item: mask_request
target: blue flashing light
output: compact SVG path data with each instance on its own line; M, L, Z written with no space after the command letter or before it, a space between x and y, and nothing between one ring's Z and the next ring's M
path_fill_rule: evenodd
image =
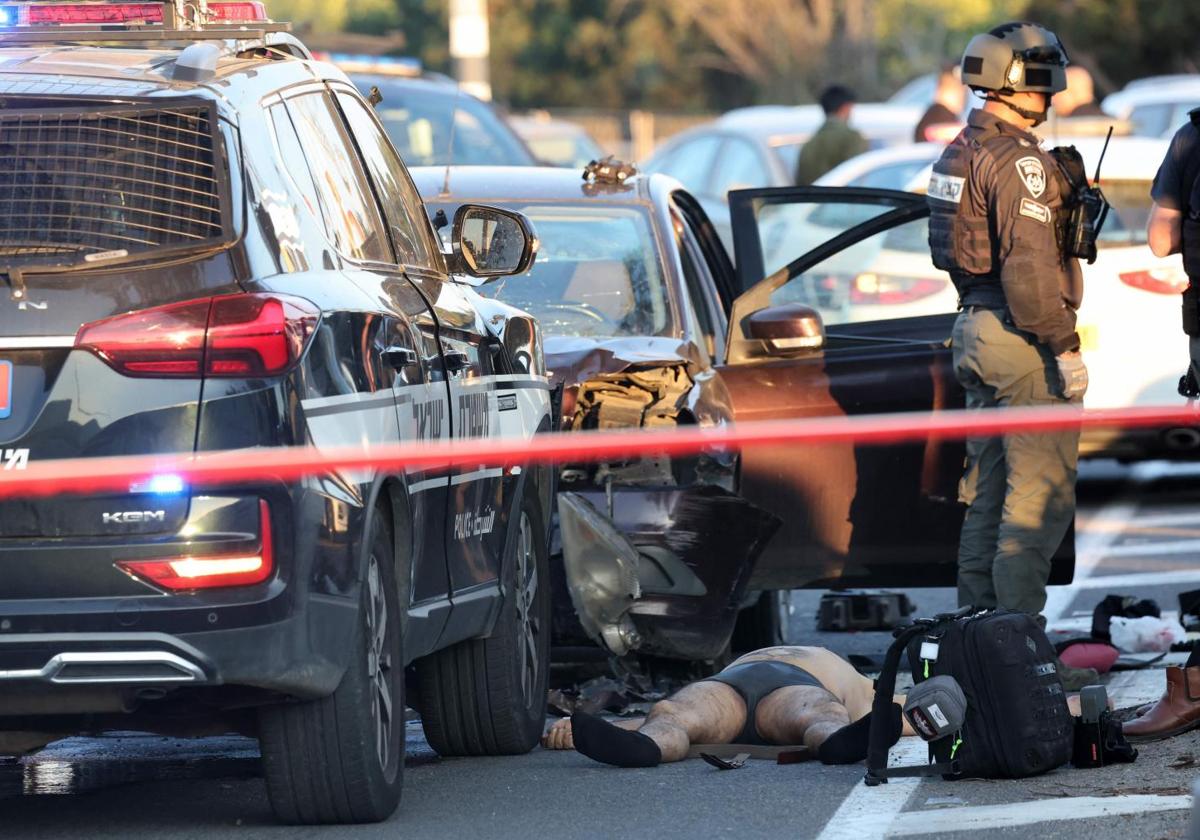
M186 491L186 484L181 476L173 474L160 474L152 477L148 480L134 483L130 488L130 493L145 493L162 496L169 495L178 495Z
M16 24L17 12L16 7L4 6L0 6L0 27L10 26Z

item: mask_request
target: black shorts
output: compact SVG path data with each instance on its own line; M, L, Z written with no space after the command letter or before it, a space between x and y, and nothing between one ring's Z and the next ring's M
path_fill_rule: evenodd
M825 688L819 680L807 671L797 666L782 662L769 660L760 660L730 666L719 673L702 681L713 681L725 684L734 689L744 700L746 708L746 721L742 731L733 743L767 746L766 742L758 733L755 720L756 707L764 697L777 689L789 686L811 686Z

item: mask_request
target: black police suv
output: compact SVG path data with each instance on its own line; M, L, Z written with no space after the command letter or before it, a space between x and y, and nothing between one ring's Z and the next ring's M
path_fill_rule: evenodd
M318 62L280 26L257 22L261 4L211 2L204 27L181 19L173 4L2 6L0 45L0 467L17 470L47 459L285 447L328 447L476 437L530 437L551 425L550 396L537 324L522 311L476 296L471 284L528 270L537 243L523 216L473 204L455 215L452 253L444 255L408 173L367 103L339 70ZM0 753L15 754L69 734L119 729L184 734L236 731L259 737L271 806L282 820L300 823L373 821L393 813L402 791L405 705L419 709L429 743L443 755L518 753L535 745L544 721L549 611L546 567L551 480L545 469L482 466L450 472L344 470L289 484L263 473L229 486L192 486L167 473L115 495L0 501Z

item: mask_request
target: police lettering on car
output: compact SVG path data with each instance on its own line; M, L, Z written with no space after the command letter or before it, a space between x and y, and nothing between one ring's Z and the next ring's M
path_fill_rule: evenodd
M958 292L961 310L952 337L955 371L973 409L1079 403L1088 384L1074 322L1081 295L1078 262L1060 247L1059 214L1075 198L1053 155L1043 149L1030 129L1044 121L1052 94L1065 88L1066 53L1055 34L1032 23L1009 23L972 38L962 58L962 81L987 99L984 106L971 112L967 125L935 164L928 192L931 214L929 240L935 266L949 272ZM1073 521L1078 431L971 439L960 497L969 507L959 543L959 605L1009 608L1037 615L1044 608L1051 560ZM1095 678L1095 672L1061 669L1067 683Z

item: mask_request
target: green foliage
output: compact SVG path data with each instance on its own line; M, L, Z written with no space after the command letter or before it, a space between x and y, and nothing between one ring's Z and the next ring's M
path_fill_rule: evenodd
M272 18L276 20L289 21L298 26L309 25L322 31L339 31L345 28L347 17L347 5L345 1L331 0L267 0L267 9Z
M942 64L959 59L969 39L975 34L1007 20L1022 19L1027 0L876 0L877 37L881 48L881 74L894 90L913 76L939 69Z
M1092 70L1100 87L1112 89L1147 74L1200 71L1195 35L1200 32L1200 2L1193 0L850 0L489 0L493 88L498 99L516 106L716 110L756 102L807 102L828 81L856 84L864 96L885 96L913 77L956 59L970 36L1005 20L1034 19L1058 31L1075 60ZM378 34L397 29L403 32L410 52L431 69L449 73L447 0L267 0L276 18L311 24L315 30Z
M308 27L315 31L324 32L348 31L369 34L383 34L401 27L401 11L395 0L267 0L268 13L276 20L291 21L299 27Z
M1030 0L1026 16L1053 29L1063 41L1072 59L1091 70L1100 87L1110 90L1120 87L1132 80L1149 75L1200 71L1200 52L1196 49L1200 32L1200 3L1189 0Z

